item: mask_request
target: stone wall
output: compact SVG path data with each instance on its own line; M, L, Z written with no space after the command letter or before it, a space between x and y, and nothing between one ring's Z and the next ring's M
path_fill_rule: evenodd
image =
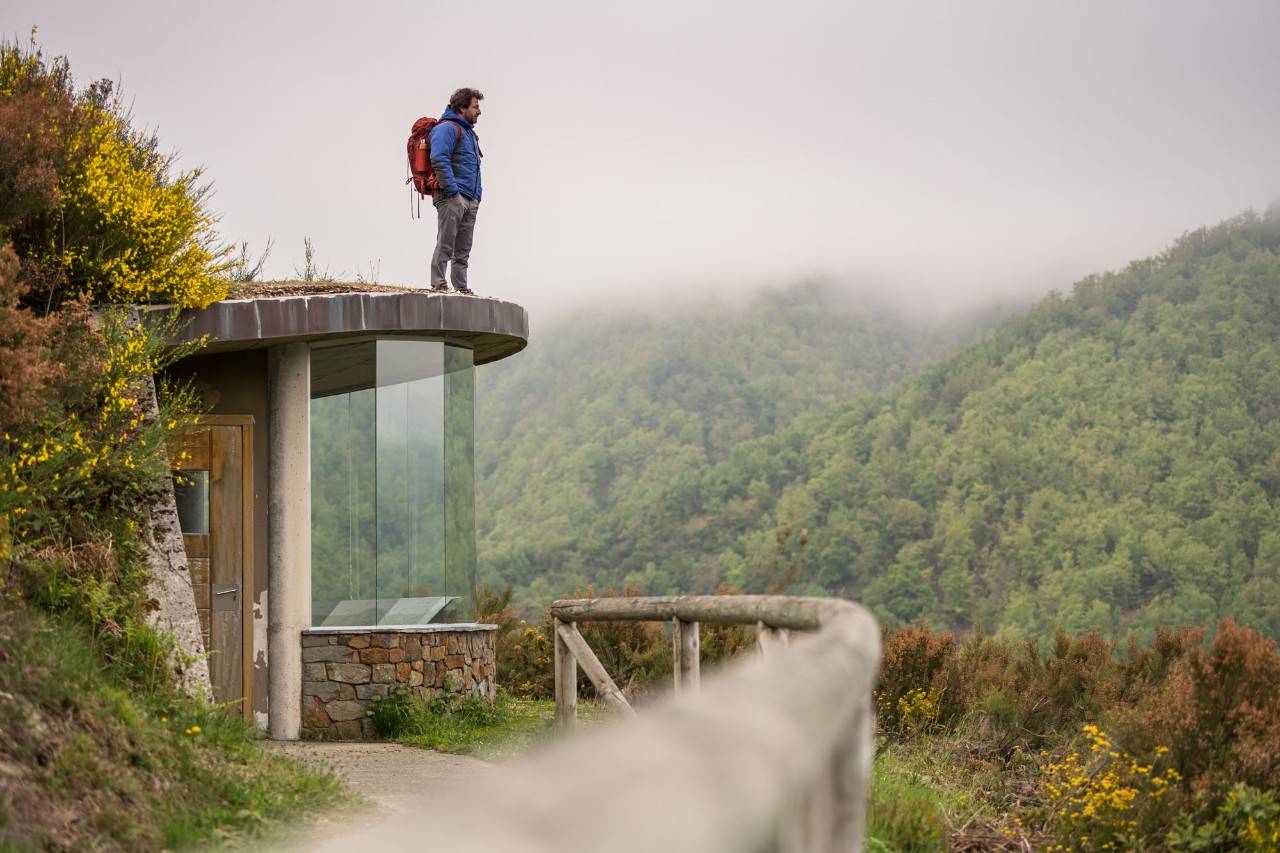
M357 740L374 737L367 714L373 696L385 696L400 684L429 699L449 694L480 696L492 701L496 688L495 646L496 626L487 625L445 626L347 628L335 629L315 628L302 631L302 738L307 739Z

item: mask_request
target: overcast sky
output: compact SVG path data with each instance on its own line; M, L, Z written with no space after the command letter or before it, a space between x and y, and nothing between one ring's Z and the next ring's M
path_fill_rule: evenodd
M277 242L266 272L284 278L301 265L303 236L312 237L322 268L424 286L435 220L411 221L403 144L414 118L441 112L452 89L471 85L486 92L480 124L485 189L472 258L473 288L523 303L537 316L584 301L726 289L819 276L951 308L1009 292L1038 293L1159 250L1178 234L1280 197L1280 2L885 2L498 2L75 2L5 0L0 28L23 39L33 24L47 54L66 54L79 80L118 79L139 123L155 127L186 165L206 168L227 241Z

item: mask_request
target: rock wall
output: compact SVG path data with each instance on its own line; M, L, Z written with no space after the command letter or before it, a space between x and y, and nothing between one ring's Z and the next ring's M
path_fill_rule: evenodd
M447 694L476 695L492 701L496 692L495 625L468 626L352 629L307 629L302 634L302 735L303 739L352 740L373 738L371 723L367 715L373 696L384 697L400 685L430 699Z
M148 593L155 607L151 615L154 624L175 636L179 645L179 654L173 662L176 675L189 695L212 701L211 681L194 594L179 522L172 480L167 478L162 484L157 484L145 498L146 513L144 534L148 566ZM157 412L154 380L149 379L140 391L145 417L154 418Z

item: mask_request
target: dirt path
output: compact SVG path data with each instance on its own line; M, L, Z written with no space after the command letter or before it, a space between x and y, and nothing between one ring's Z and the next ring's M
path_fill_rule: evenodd
M474 758L385 743L264 742L269 749L335 771L353 792L366 798L371 803L329 811L316 816L304 827L270 841L268 848L299 852L316 848L342 849L344 836L352 839L351 849L359 849L358 839L383 820L416 810L451 790L461 781L471 781L493 772L495 766Z

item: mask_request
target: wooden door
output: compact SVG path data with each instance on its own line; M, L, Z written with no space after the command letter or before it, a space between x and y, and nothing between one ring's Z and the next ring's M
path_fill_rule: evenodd
M252 416L206 416L184 436L175 484L180 522L206 649L215 701L234 704L246 719L252 719L252 635L250 606L253 596L252 500L253 496L252 443Z

